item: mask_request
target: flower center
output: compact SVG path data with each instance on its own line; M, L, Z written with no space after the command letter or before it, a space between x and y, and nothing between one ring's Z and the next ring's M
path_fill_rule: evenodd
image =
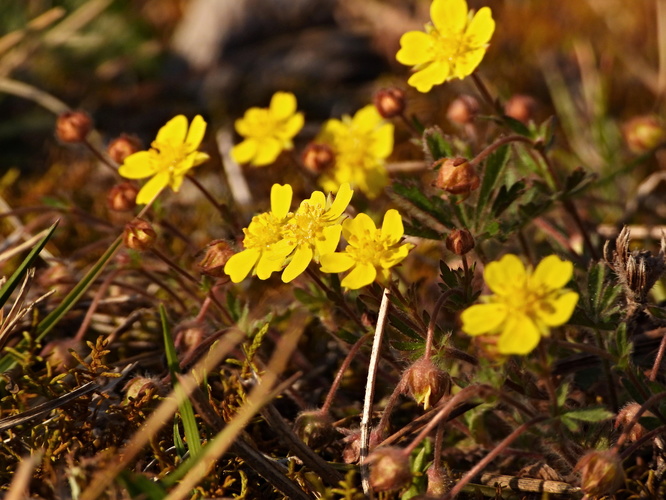
M306 242L314 243L314 239L320 236L322 229L327 225L323 216L326 209L322 205L316 204L311 204L304 202L299 209L285 226L286 237L295 240L299 243Z
M433 45L433 59L447 62L454 66L457 60L463 55L470 50L470 48L464 33L458 34L442 34L435 29L431 34L435 38L435 42Z
M282 239L282 221L277 218L271 213L263 213L254 217L248 227L244 230L245 236L243 244L246 249L252 248L267 249L272 245L276 243Z
M387 251L389 246L388 242L381 236L381 229L377 229L373 232L366 232L360 235L350 235L348 243L349 244L345 251L357 262L367 264L374 264L380 260L383 253Z
M265 109L260 109L252 123L252 136L259 139L270 137L274 137L277 125L270 115L269 110Z
M373 143L373 139L370 133L357 130L351 128L338 140L338 152L339 158L336 160L343 164L349 165L366 169L372 167L373 159L369 152Z
M507 294L504 298L511 311L519 311L530 317L535 317L538 311L543 311L552 312L554 309L550 302L553 298L553 291L540 286L536 287L527 283L524 287L518 286L514 287L511 293Z

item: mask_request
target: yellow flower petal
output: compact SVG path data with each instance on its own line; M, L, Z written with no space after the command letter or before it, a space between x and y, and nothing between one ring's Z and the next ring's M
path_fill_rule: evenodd
M196 115L192 121L189 128L185 142L188 151L192 151L197 149L200 145L204 137L207 125L203 118L199 115Z
M561 326L567 322L573 313L579 298L577 292L569 291L555 299L544 301L541 306L537 311L539 319L549 327Z
M320 261L321 266L320 270L325 273L339 273L347 271L355 264L355 260L349 255L345 253L335 252L337 253L331 253L321 256Z
M469 51L459 57L453 67L453 73L452 77L463 79L473 73L484 57L487 49L483 47L478 49Z
M142 187L137 196L136 201L137 204L147 204L153 200L169 183L170 176L168 172L158 172Z
M289 118L280 129L276 131L276 136L284 140L290 139L297 135L303 127L304 123L304 117L303 113L297 113ZM293 147L290 143L290 149Z
M271 99L269 107L270 113L272 118L277 121L287 119L297 111L297 101L295 95L289 92L276 92Z
M193 155L192 167L193 166L194 167L199 165L209 160L211 158L208 154L201 152L196 151Z
M405 65L412 66L422 64L432 60L432 49L434 42L434 38L426 33L418 31L411 31L402 35L400 42L401 48L396 55L397 61Z
M352 126L358 131L370 132L374 130L383 120L377 109L374 105L366 105L366 106L357 111L352 120Z
M288 184L284 185L274 184L271 189L271 211L277 219L282 219L286 217L289 211L293 193L292 187Z
M556 290L565 286L570 280L573 274L573 263L561 260L557 255L550 255L542 260L535 269L530 282L536 287L543 287L548 290Z
M134 179L140 179L154 175L158 170L156 166L153 162L153 154L149 151L140 151L125 158L124 163L119 168L119 174L125 178Z
M238 144L233 147L231 151L231 156L234 161L239 164L243 164L248 163L254 158L257 153L257 150L259 146L258 142L255 139L251 138L245 140Z
M501 303L492 303L488 304L481 304L473 305L464 310L461 315L462 326L462 330L469 335L474 336L496 332L507 317L508 309L506 305Z
M440 84L450 78L451 74L450 64L445 61L438 60L431 63L419 71L413 74L408 80L408 84L414 87L420 92L425 93L429 92L434 85Z
M539 331L533 321L523 314L519 314L509 318L502 333L499 338L497 344L498 352L502 354L509 355L513 354L520 355L524 355L529 353L538 345L540 338Z
M315 243L317 252L316 257L318 261L321 256L333 253L336 249L340 240L340 237L342 229L341 225L337 224L338 225L328 226L322 230L323 239L317 239Z
M364 233L368 233L372 234L376 231L376 227L372 219L366 213L359 213L352 219L346 219L343 223L343 233L348 241L351 235L356 235Z
M404 229L401 216L397 210L393 209L389 209L386 213L383 220L381 231L381 237L392 243L398 243L404 234Z
M274 163L282 151L281 143L275 138L270 137L264 139L259 142L256 154L251 163L256 166L264 166Z
M258 261L256 268L256 274L259 279L264 280L268 279L271 275L273 273L281 270L285 260L283 256L274 252L270 252L264 251Z
M259 249L246 249L232 256L225 265L224 270L225 273L230 276L232 282L238 283L245 279L259 259L261 252Z
M370 284L374 281L377 275L377 272L374 266L366 263L358 263L342 281L341 286L350 289L358 289Z
M399 264L408 255L409 251L413 248L413 244L404 244L396 249L389 252L385 252L380 259L379 263L383 269L387 269L391 268Z
M353 195L353 191L348 183L341 184L336 196L328 211L328 213L332 219L336 219L341 216L348 206L350 202Z
M312 260L313 256L313 252L309 245L300 245L295 251L291 261L282 274L282 282L288 283L304 272Z
M489 7L483 7L475 14L466 31L465 36L470 46L481 46L488 43L494 33L495 27L495 22L492 17L492 13Z
M369 149L370 154L376 158L385 159L392 153L394 144L394 126L390 123L386 123L373 132L373 142Z
M489 263L484 270L484 278L489 288L495 293L499 295L506 295L511 293L517 287L524 287L527 275L525 267L519 258L512 254L507 254L498 261Z
M182 145L184 142L187 134L188 126L187 118L183 115L178 115L172 119L159 130L155 141L157 144Z
M177 174L179 175L174 175L170 176L170 181L169 179L168 186L173 190L171 191L177 192L179 191L184 179L184 174Z
M430 8L430 15L433 23L440 33L447 36L454 36L457 34L462 33L466 26L468 14L468 7L465 0L434 0Z
M374 168L362 171L363 177L362 182L359 178L359 186L363 186L361 189L365 191L368 198L373 199L380 195L389 182L388 173L383 165L376 165Z

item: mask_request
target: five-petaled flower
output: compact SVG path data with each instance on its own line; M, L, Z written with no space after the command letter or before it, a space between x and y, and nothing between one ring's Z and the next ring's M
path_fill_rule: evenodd
M497 342L497 349L500 354L528 354L537 346L542 336L548 336L550 328L565 324L571 317L579 297L576 292L564 288L573 275L573 264L554 255L543 258L534 271L526 268L517 256L508 253L498 261L488 264L484 271L484 278L493 295L483 297L485 304L473 305L465 310L461 316L463 332L473 336L482 335L499 335Z
M490 39L494 31L495 25L490 8L484 6L474 15L468 11L466 0L434 0L430 8L431 23L425 26L426 32L412 31L405 33L400 39L401 47L396 56L399 62L413 67L415 72L407 82L421 92L429 92L433 86L455 78L462 79L471 74L483 59Z
M385 214L381 229L377 229L371 218L364 213L360 213L353 219L344 220L342 228L343 234L348 244L343 252L332 253L321 257L321 271L328 273L334 273L350 271L348 275L342 280L341 285L350 289L358 289L375 281L387 284L390 278L390 269L401 262L407 255L413 245L408 243L400 244L404 231L401 215L394 209L390 209Z
M147 204L159 194L166 186L170 186L175 193L179 190L185 176L190 169L208 160L209 156L205 153L198 151L206 130L206 123L201 116L197 115L192 121L188 129L188 122L186 116L178 115L161 128L148 151L139 151L125 158L124 162L119 169L119 175L131 179L142 179L148 177L152 177L140 190L136 199L136 204Z
M344 116L342 120L334 119L328 120L324 125L316 141L329 145L335 154L335 165L320 178L320 185L327 191L336 192L343 183L348 183L364 192L370 198L377 197L388 183L388 176L385 165L386 158L392 153L394 141L394 126L382 118L375 106L369 105L357 111L354 117Z
M255 272L260 279L265 280L274 272L281 270L287 253L276 252L275 244L283 238L283 228L290 214L289 210L292 197L292 187L288 184L283 186L275 183L271 190L271 211L254 216L248 227L244 229L245 237L243 241L244 250L232 256L225 265L224 270L234 283L238 283L244 279L256 265Z
M284 92L276 92L272 97L268 108L253 107L247 110L242 118L235 121L235 130L245 139L232 148L231 154L235 162L243 164L248 163L255 166L265 166L274 162L282 151L293 149L293 137L302 129L304 122L304 114L297 111L297 102L295 97L292 93Z

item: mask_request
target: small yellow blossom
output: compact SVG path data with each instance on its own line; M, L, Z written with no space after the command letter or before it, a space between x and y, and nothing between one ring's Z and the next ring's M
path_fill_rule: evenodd
M302 129L304 122L304 114L297 111L297 102L295 97L292 93L284 92L276 92L271 99L269 108L262 108L254 107L247 110L242 118L235 121L235 130L245 139L232 148L231 154L235 162L243 164L248 163L255 166L265 166L274 162L282 151L293 149L293 137Z
M426 32L412 31L405 33L400 39L401 47L396 56L399 62L413 67L415 72L407 82L421 92L429 92L433 86L455 78L463 79L474 71L483 58L495 28L495 24L490 8L484 6L475 15L469 11L466 0L433 0L430 9L431 22L425 26Z
M289 263L282 274L282 280L286 283L291 281L306 270L311 261L319 262L321 257L334 252L340 240L343 215L352 197L353 191L347 183L341 185L334 201L329 194L328 200L322 191L314 191L310 198L301 202L300 206L284 226L282 241L275 245L275 251L281 254L293 254Z
M486 304L474 305L466 309L461 315L463 332L473 336L482 335L499 335L497 346L499 354L528 354L537 346L542 336L549 336L549 329L566 323L572 314L579 297L576 292L563 288L571 279L573 272L573 264L554 255L548 256L541 261L534 271L526 268L517 256L508 254L498 261L488 264L484 271L484 280L494 295L482 297Z
M152 142L150 150L137 152L126 157L119 169L119 175L131 179L140 179L152 177L140 190L136 199L136 204L147 204L165 187L170 186L175 193L179 190L185 176L190 169L208 160L209 156L202 152L197 151L203 139L207 125L201 116L197 115L192 121L188 129L188 122L186 117L178 114L159 130L156 139Z
M321 258L321 272L334 273L350 271L348 275L342 280L341 285L350 289L358 289L375 281L386 284L390 278L390 269L401 262L407 255L413 245L408 243L400 244L404 231L401 215L394 209L390 209L385 214L381 229L377 229L371 218L362 212L353 219L344 221L343 226L343 234L348 243L344 251L326 255Z
M292 187L288 185L273 184L271 191L271 211L257 215L253 218L248 227L244 229L245 237L243 243L245 249L231 257L225 265L224 272L230 276L232 282L238 283L244 279L256 265L256 274L261 279L267 279L274 272L281 270L284 264L284 260L288 253L282 253L275 250L275 244L283 239L283 228L290 215L289 209L291 204L292 194Z
M394 141L394 126L381 117L375 106L369 105L357 111L354 117L344 116L342 120L332 119L326 122L316 142L327 144L333 149L335 157L335 164L332 169L322 176L319 181L324 190L336 192L343 183L350 183L353 187L358 188L371 198L377 197L388 183L388 176L385 166L385 160L392 153Z

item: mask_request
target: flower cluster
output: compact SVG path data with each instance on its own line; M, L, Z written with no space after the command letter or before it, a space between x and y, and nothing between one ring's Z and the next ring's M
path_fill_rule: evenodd
M272 97L268 108L253 107L247 110L242 118L235 121L235 129L245 140L233 147L231 154L236 163L248 163L254 166L265 166L275 162L282 151L294 149L292 139L302 128L304 124L304 114L297 111L297 102L295 96L288 92L277 92Z
M119 169L119 175L131 179L140 179L152 177L140 190L136 199L136 204L147 204L159 194L165 187L170 186L175 193L179 190L185 176L190 169L201 164L209 159L208 154L197 151L205 134L207 124L199 114L192 121L188 130L188 122L186 116L178 115L161 128L148 151L140 151L126 157Z
M426 32L412 31L405 33L400 39L401 47L395 58L401 63L413 67L415 72L407 82L421 92L429 92L433 86L455 78L462 79L471 74L480 63L484 56L495 27L491 11L488 7L483 7L475 15L468 11L466 0L434 0L430 8L430 16L433 23L425 26Z
M466 309L461 316L463 332L473 336L482 335L499 335L497 346L499 354L527 354L535 348L542 336L549 336L549 328L563 325L569 320L578 301L578 294L563 287L572 279L573 264L554 255L548 256L541 261L534 271L526 268L517 256L508 254L498 261L488 264L484 271L484 280L494 295L482 297L486 304L474 305Z

